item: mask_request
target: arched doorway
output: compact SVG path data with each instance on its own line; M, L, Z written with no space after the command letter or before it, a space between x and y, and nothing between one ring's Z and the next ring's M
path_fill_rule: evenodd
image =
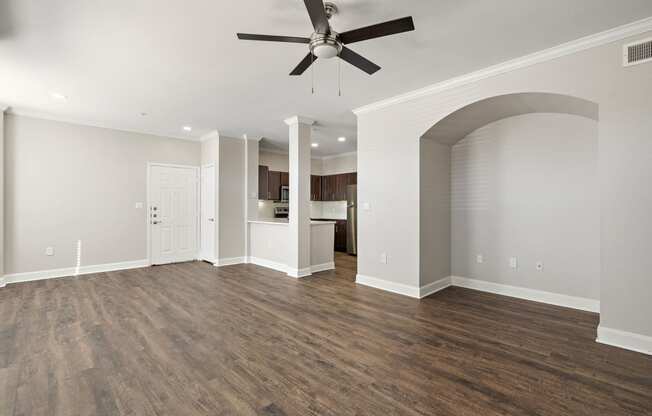
M424 133L420 142L420 283L422 287L447 276L456 276L463 281L522 288L587 300L583 309L591 309L599 300L599 199L597 161L597 143L599 108L596 103L567 95L534 92L502 95L481 100L461 108L439 121Z

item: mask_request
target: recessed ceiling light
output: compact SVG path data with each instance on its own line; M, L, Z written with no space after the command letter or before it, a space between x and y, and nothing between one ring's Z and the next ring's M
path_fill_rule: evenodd
M338 140L338 142L345 142L347 140L346 137L339 137Z
M319 144L317 143L313 143L310 145L314 148L318 148L319 146Z
M185 126L184 125L183 130L187 132L191 132L192 131L192 127L190 126Z
M50 94L53 99L61 101L66 101L68 97L60 93L54 92Z

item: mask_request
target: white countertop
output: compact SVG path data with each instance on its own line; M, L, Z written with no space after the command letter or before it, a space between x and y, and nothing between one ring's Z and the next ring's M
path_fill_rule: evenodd
M247 222L251 223L260 224L283 225L289 225L289 220L281 218L266 218L268 219L250 220ZM335 224L335 221L311 221L311 225L324 225Z

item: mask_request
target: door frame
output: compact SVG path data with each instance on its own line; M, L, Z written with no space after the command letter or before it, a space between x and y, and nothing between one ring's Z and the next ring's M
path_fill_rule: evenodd
M214 191L215 195L214 220L213 224L214 232L214 241L213 246L214 250L212 262L217 265L218 260L216 254L217 251L218 221L219 210L218 209L219 205L217 192L218 170L217 172L218 167L216 163L210 161L210 163L199 166L199 200L200 206L198 207L199 211L199 242L198 259L200 260L211 261L202 258L202 249L201 244L202 240L201 235L201 221L202 217L201 196L201 182L204 168L215 168L215 187Z
M196 210L195 214L196 218L196 249L195 260L199 258L200 242L200 205L201 201L200 196L200 182L199 184L200 167L195 165L190 165L174 164L154 162L147 162L146 182L146 219L147 235L146 239L147 251L147 262L148 266L152 267L152 255L151 250L152 236L150 210L151 212L151 200L150 196L151 186L151 173L152 167L167 167L172 168L193 169L195 176L196 200Z

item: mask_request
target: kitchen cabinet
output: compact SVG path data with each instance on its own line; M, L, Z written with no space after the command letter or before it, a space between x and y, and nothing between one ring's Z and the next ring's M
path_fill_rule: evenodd
M337 181L337 175L328 175L326 176L322 176L322 195L321 201L336 201Z
M268 180L268 199L274 201L279 201L281 198L281 172L275 171L269 171Z
M280 172L280 182L281 186L289 186L289 173L287 172Z
M269 195L268 184L268 180L269 168L266 166L258 166L258 199L263 200L267 200Z
M347 198L347 186L357 184L357 173L348 173L322 176L318 175L311 175L310 180L310 201L345 201ZM272 200L277 201L281 199L281 186L289 186L289 172L270 171L268 167L260 165L259 168L259 199L264 200Z
M340 252L347 252L347 220L336 220L335 227L334 246L334 250Z
M311 175L311 201L321 201L322 199L322 177L317 175Z

